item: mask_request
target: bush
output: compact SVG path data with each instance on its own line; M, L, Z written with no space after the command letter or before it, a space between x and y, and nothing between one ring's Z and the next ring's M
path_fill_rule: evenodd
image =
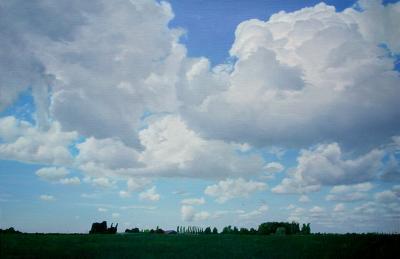
M240 228L239 233L242 234L248 234L251 232L246 228Z
M131 229L127 229L126 228L125 233L139 233L140 232L139 228L133 228Z
M283 227L278 227L276 230L275 234L278 235L285 235L286 233L286 229Z
M305 225L304 223L301 232L299 226L299 223L293 222L292 223L286 222L266 222L259 225L258 232L259 234L266 235L275 234L278 228L284 228L286 234L296 234L300 233L300 232L304 234L310 234L310 224Z

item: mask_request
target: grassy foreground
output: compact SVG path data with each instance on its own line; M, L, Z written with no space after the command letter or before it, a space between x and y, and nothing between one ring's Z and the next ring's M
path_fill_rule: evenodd
M335 235L331 234L325 235L268 236L252 235L174 235L136 234L98 235L76 234L0 234L0 258L131 258L399 258L400 252L400 235Z

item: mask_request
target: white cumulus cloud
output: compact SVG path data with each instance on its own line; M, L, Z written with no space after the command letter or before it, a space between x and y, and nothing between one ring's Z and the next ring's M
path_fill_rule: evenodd
M183 199L181 202L181 204L186 205L200 205L205 204L205 200L202 196L201 198L191 198Z
M352 159L345 156L337 143L321 144L313 148L306 150L301 150L299 157L297 158L298 164L290 173L289 177L283 179L281 183L272 189L273 192L280 193L300 193L304 192L318 191L321 185L327 185L350 184L363 182L377 178L379 170L382 165L381 159L384 157L384 151L376 149Z
M234 198L241 197L247 197L254 192L264 190L268 187L265 183L261 182L251 181L253 180L247 181L242 178L236 179L229 179L223 180L218 182L218 184L207 186L204 192L205 194L216 198L217 203L223 203Z
M208 69L210 77L219 77L215 87L200 96L202 100L194 102L191 98L183 104L182 113L191 127L210 137L265 147L272 145L288 147L303 147L327 141L340 143L346 147L361 150L370 149L385 142L400 131L399 87L400 81L399 72L394 70L395 54L399 52L400 35L398 31L400 12L400 3L383 5L375 1L363 1L363 12L350 8L338 13L334 7L322 3L293 12L280 12L273 15L266 21L251 19L243 22L236 28L235 39L229 54L237 60L229 73ZM195 88L201 82L187 81L187 89ZM205 71L207 66L200 66ZM381 46L386 43L387 48Z
M201 221L209 219L211 215L210 213L205 211L197 212L195 210L193 206L187 205L183 205L181 208L181 216L183 221L191 222L192 221Z
M59 183L66 185L79 185L81 182L79 178L77 177L71 177L69 178L63 178L59 180Z
M258 208L254 210L253 211L240 213L238 216L239 219L248 220L259 217L265 215L265 214L269 209L269 208L266 204L262 205Z
M52 123L48 130L43 130L25 121L21 121L11 116L0 118L0 138L2 141L0 144L0 157L3 159L15 160L28 163L36 163L54 165L67 165L72 163L72 156L69 151L68 147L77 137L76 132L66 132L62 131L60 124L56 122Z
M281 164L277 162L272 162L270 163L269 163L265 166L264 167L265 171L268 173L278 173L284 170L285 167Z
M334 186L326 197L326 200L330 201L334 201L349 202L362 200L367 199L368 195L368 191L370 191L373 187L372 183L367 182L366 183L362 183L353 185L340 185Z
M140 193L139 195L139 199L142 200L152 201L156 201L160 200L160 196L156 191L156 186L154 186L149 189Z
M39 196L40 199L44 201L54 201L56 200L54 196L45 194L43 194Z
M36 171L35 174L41 178L48 181L57 181L63 178L69 174L69 172L66 168L62 167L44 167L46 168L42 168Z

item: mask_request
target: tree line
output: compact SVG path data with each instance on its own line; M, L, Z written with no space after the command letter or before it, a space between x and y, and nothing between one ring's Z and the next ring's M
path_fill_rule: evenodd
M202 228L204 227L191 226L185 227L187 226L178 226L176 231L180 234L218 234L218 231L216 227L215 226L212 230L211 227Z
M7 229L0 229L0 233L9 234L19 234L23 233L19 231L14 229L15 228L11 227Z
M216 227L211 228L210 226L205 228L196 226L177 226L176 231L174 230L165 231L157 226L156 230L152 229L148 230L148 229L141 230L138 228L126 229L124 233L145 233L168 234L192 234L196 235L201 234L258 234L263 235L280 234L284 235L303 234L303 235L311 233L310 223L304 224L300 227L300 224L296 222L264 222L258 226L258 229L252 228L238 228L234 226L229 225L224 227L220 233Z
M273 234L289 234L287 235L296 234L310 234L311 232L310 223L304 224L302 226L300 230L300 224L296 222L290 222L292 223L284 222L266 222L259 225L258 232L260 234L266 235Z

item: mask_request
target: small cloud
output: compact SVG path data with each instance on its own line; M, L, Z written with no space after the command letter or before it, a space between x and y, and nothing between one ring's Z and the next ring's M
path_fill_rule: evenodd
M108 210L108 209L100 207L101 208L96 209L100 212L107 212Z
M40 195L39 198L44 201L55 201L55 197L51 195L50 195L42 194L44 195Z
M394 191L390 190L384 190L386 191L379 192L374 195L375 200L382 203L388 203L393 202L400 201L400 196L399 192L396 196L396 194Z
M104 188L110 188L114 186L114 185L109 179L104 177L99 177L101 178L97 178L91 179L91 182L94 186Z
M90 194L84 193L82 193L81 196L82 198L93 199L97 198L99 196L95 193Z
M135 205L131 205L129 206L121 206L120 209L122 210L133 209L148 210L154 210L158 208L155 206L151 206Z
M139 199L141 200L154 201L158 201L160 199L160 195L156 192L156 186L153 186L153 187L147 190L140 193L139 195Z
M292 204L289 204L286 208L287 210L291 210L297 207Z
M114 218L115 219L120 217L120 214L118 213L112 213L112 218Z
M185 221L193 221L195 212L194 207L185 205L181 207L181 212L182 220Z
M173 191L172 194L178 195L185 196L189 195L191 193L181 190L175 190L177 191Z
M286 168L283 165L277 162L271 162L264 166L264 170L268 173L272 174L281 172Z
M345 193L357 191L358 192L366 192L372 189L373 187L373 186L371 183L367 182L364 183L363 183L352 185L337 185L332 188L330 192L331 193L336 193L334 194L341 193Z
M276 147L273 147L269 149L269 153L274 155L280 160L281 160L283 156L284 156L286 151L284 149Z
M253 192L265 190L267 186L264 182L247 181L242 178L237 179L227 179L223 181L219 181L218 184L207 186L204 192L207 195L211 196L216 197L216 201L219 203L223 203L234 198L239 197L247 197Z
M122 190L119 192L119 196L122 198L126 198L131 197L131 196L130 192Z
M299 202L306 203L311 201L309 197L306 195L301 195L299 199Z
M182 200L181 203L183 205L201 205L205 203L205 199L203 197L201 198L190 198Z
M247 220L259 217L259 216L263 215L268 211L269 207L267 205L263 204L258 208L252 211L246 213L242 213L238 215L239 219L243 219Z
M242 143L244 144L238 144L238 147L239 151L243 152L247 152L251 150L252 146L247 143Z
M189 222L194 221L201 221L209 219L211 217L210 213L205 211L197 212L195 210L192 206L187 205L183 205L181 208L181 212L182 220L185 221Z
M306 210L304 208L293 206L291 210L290 208L290 215L288 217L288 221L301 221L301 220L304 216L305 213L306 215Z
M141 191L142 190L151 183L151 180L147 178L143 178L143 177L141 178L132 178L128 179L127 184L127 188L129 193L130 192Z
M367 198L368 196L367 192L373 188L372 184L368 182L364 182L366 183L362 183L353 185L337 185L333 187L330 191L330 192L325 198L329 201L351 202L356 201L363 200Z
M309 212L313 215L319 215L323 213L324 213L325 209L321 207L317 206L312 207L314 208L309 209Z
M59 183L66 185L79 185L81 183L79 178L77 177L73 177L71 178L64 178L59 181Z
M46 167L38 170L35 173L37 176L44 180L54 182L59 180L63 178L69 174L69 172L66 168L62 167Z
M205 211L202 211L197 213L194 215L194 219L195 221L199 221L208 220L206 219L210 218L210 213Z
M343 212L345 209L345 205L343 203L339 203L334 207L333 211L336 212Z
M326 196L326 200L329 201L335 201L348 202L352 202L357 201L364 200L367 198L367 194L366 193L356 192L352 192L350 193L344 193L339 195L335 194L329 194Z

